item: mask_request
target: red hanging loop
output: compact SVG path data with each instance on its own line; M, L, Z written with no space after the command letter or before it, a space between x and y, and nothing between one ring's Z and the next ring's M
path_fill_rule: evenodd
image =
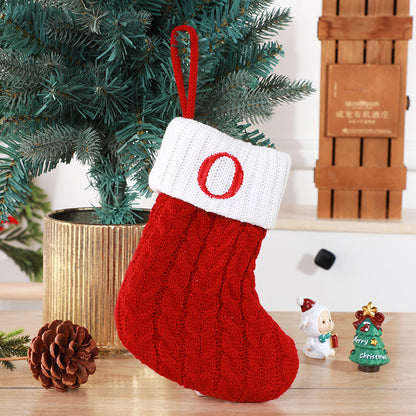
M182 109L183 117L193 119L194 115L197 84L198 60L198 36L196 31L193 27L186 25L182 25L174 28L171 34L171 56L174 73L180 101ZM188 91L188 97L186 94L182 70L179 54L177 41L176 37L177 33L182 31L190 34L190 67Z

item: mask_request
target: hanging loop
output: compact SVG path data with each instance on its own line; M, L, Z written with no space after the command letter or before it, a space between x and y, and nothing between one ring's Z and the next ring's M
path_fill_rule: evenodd
M194 115L197 84L198 62L198 36L196 31L193 27L186 25L182 25L174 28L171 34L171 56L174 74L183 115L183 117L193 119ZM179 55L178 45L176 36L179 32L188 32L190 36L190 68L188 90L188 97L186 94L183 76L181 63Z

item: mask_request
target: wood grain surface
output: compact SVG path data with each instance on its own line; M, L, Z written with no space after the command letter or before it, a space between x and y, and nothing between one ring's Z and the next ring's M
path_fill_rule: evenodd
M232 403L207 397L197 397L194 393L158 375L132 357L124 358L102 358L97 361L97 372L77 390L62 393L52 390L44 390L29 372L26 362L16 362L16 370L12 372L0 367L0 414L6 416L38 416L47 414L70 415L115 415L119 416L150 415L164 416L185 415L341 415L349 416L358 415L416 415L416 356L414 351L416 342L414 326L416 314L385 313L386 319L383 325L383 337L391 362L381 368L379 372L371 374L358 371L357 366L348 360L355 331L352 325L354 313L332 313L340 343L335 356L326 360L315 360L305 357L301 351L305 338L299 327L299 313L271 313L274 318L287 333L294 338L299 350L300 366L297 378L291 388L281 397L273 401L257 404L246 404ZM0 312L0 330L8 330L23 326L32 337L41 325L41 312Z

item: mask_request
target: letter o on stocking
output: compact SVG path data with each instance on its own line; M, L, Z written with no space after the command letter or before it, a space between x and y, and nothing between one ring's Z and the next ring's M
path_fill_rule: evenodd
M236 157L225 152L214 154L206 158L202 163L199 170L198 175L198 182L201 189L204 193L212 198L219 199L227 199L233 197L239 190L243 182L244 173L242 167L240 163ZM235 170L232 182L228 190L221 194L212 194L207 187L207 181L209 173L213 165L216 161L223 157L231 159L233 161Z

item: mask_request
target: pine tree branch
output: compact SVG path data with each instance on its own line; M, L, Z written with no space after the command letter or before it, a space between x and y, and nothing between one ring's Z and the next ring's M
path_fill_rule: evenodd
M62 57L56 53L42 53L39 58L35 58L26 54L0 49L0 79L3 83L3 92L10 92L9 90L25 91L30 90L38 91L42 87L41 83L44 77L53 71L58 68L64 68Z
M284 55L282 47L278 44L274 42L269 42L261 45L253 44L242 49L241 53L237 62L237 70L246 69L251 73L263 77L269 75L271 68L279 62L278 57Z
M165 126L162 121L148 121L144 122L144 118L152 120L150 116L133 121L127 133L129 137L120 149L119 154L123 159L127 161L125 168L128 176L134 180L132 187L132 191L136 192L140 196L150 196L151 191L148 185L148 176L154 161L156 152L160 148L161 140ZM156 123L163 126L157 126Z
M114 74L106 68L104 64L89 67L87 83L89 84L88 96L88 100L91 104L93 111L88 111L88 116L93 120L102 120L108 126L112 126L130 107L133 102L133 91L130 82Z
M108 33L112 40L97 59L101 59L105 56L109 62L117 61L118 60L125 61L130 51L132 54L134 50L137 49L138 44L142 44L144 42L146 34L152 22L152 16L150 12L142 10L140 11L132 11L129 13L122 13L112 16L112 19L107 24L109 27Z
M44 90L37 95L42 99L42 104L35 114L36 117L43 115L47 117L66 114L71 111L75 111L87 118L90 113L89 106L83 101L89 99L89 91L78 77L73 73L69 78L65 72L57 69L46 78L43 83Z
M236 45L228 45L224 53L224 57L221 63L217 68L216 81L217 81L222 77L234 72L245 70L254 76L259 80L263 77L267 77L272 72L273 68L279 61L279 56L284 56L284 52L281 46L276 42L269 42L261 44L251 42L247 44L239 43Z
M35 94L31 91L30 91L24 89L20 91L16 90L12 91L8 90L0 90L0 101L1 107L10 109L12 111L23 112L27 102L34 98Z
M23 83L26 87L30 87L35 84L39 84L39 80L41 79L44 68L38 66L34 58L23 54L19 54L14 51L10 52L0 49L0 79L9 85L18 85Z
M0 250L4 252L8 256L9 256L20 269L23 272L28 276L31 281L36 282L41 282L43 277L43 255L41 250L33 250L16 247L6 243L7 242L0 241Z
M262 133L257 129L250 131L251 125L250 123L239 124L235 123L229 123L223 130L228 132L232 137L236 137L243 141L248 142L254 145L271 147L274 148L274 144L269 139L265 137L264 133Z
M123 224L134 223L134 215L132 207L132 203L137 195L127 184L127 176L126 167L122 164L117 156L108 158L104 152L99 159L92 165L89 171L89 179L92 186L99 191L100 199L100 208L94 211L103 224ZM110 147L117 147L117 143L111 138L108 142ZM115 150L110 154L117 155L119 151ZM112 212L111 216L108 214Z
M157 16L161 16L163 8L167 6L165 5L170 2L163 0L139 0L138 5L143 9L149 11L152 15ZM119 1L117 0L113 0L117 2ZM105 0L100 0L103 1L107 1Z
M50 7L58 9L62 9L70 11L73 13L78 13L80 14L88 10L88 5L91 3L90 0L38 0L40 4L44 7Z
M252 14L257 14L261 12L265 9L269 8L274 4L274 0L251 0L250 3L249 7L248 12Z
M94 34L101 34L102 28L105 24L109 14L111 14L108 11L104 10L98 5L94 4L90 4L88 8L80 13L75 13L78 18L79 18L80 22L82 28L89 31Z
M15 368L11 361L16 361L19 357L23 357L20 359L26 359L28 347L26 344L30 341L30 337L27 335L20 335L23 333L23 329L19 329L6 333L0 330L0 363L7 368L11 370Z
M32 55L40 53L42 49L42 40L36 34L33 25L41 25L45 24L46 16L41 10L41 6L36 2L27 2L25 5L17 3L16 5L14 1L5 2L4 12L0 12L0 30L2 33L3 45L7 45L7 49L15 50Z
M85 47L98 50L99 46L98 37L90 35L86 29L82 30L72 17L66 14L60 17L48 21L45 28L47 36L51 39L65 45L69 45L71 49L75 49L77 47Z
M210 51L215 53L219 49L225 44L229 42L236 44L241 40L243 40L248 29L246 19L239 1L232 2L225 2L222 6L217 6L214 13L216 19L207 19L203 20L204 24L199 23L201 19L198 15L197 26L200 26L201 33L206 33L211 35L205 38L210 44Z
M25 135L21 135L21 143L20 150L24 158L34 164L40 164L45 160L52 164L56 164L60 162L68 163L71 158L74 151L74 142L78 130L70 126L49 126L33 134Z
M259 91L263 91L269 93L274 104L277 105L282 105L286 103L299 101L307 97L316 91L312 86L310 81L305 81L291 80L287 77L281 75L273 74L261 80L258 89Z
M42 189L36 186L32 183L30 186L31 193L25 205L21 204L16 215L13 217L13 223L3 223L0 233L0 249L14 261L24 273L26 273L31 281L42 281L43 256L40 248L36 248L42 243L43 235L41 228L41 224L45 213L50 211L50 204L46 200L46 196Z
M101 139L99 133L91 127L82 130L79 130L74 139L74 148L76 157L82 164L91 163L99 158L101 153L102 147Z
M29 236L25 238L25 242L32 241L42 243L43 239L43 234L41 228L41 224L43 220L44 214L51 211L51 206L47 196L44 190L36 185L32 181L31 186L31 193L25 204L21 206L21 209L16 217L20 223L25 220L28 224L28 229L30 233L30 238Z
M247 34L246 37L257 41L263 41L270 37L270 36L278 34L282 30L283 30L291 23L293 19L290 13L290 8L284 8L283 10L279 8L280 9L274 9L270 11L267 10L260 14L256 15L256 16L253 22L249 24L250 29Z
M216 85L212 87L212 94L203 105L209 113L209 119L214 117L221 118L225 117L238 123L243 121L258 122L270 117L272 113L272 98L270 92L256 88L257 80L246 69L232 73L218 81Z
M84 129L78 129L71 126L49 126L35 133L21 137L21 145L20 149L24 158L30 161L32 164L37 165L46 160L51 164L56 164L60 162L68 163L74 153L82 163L91 162L100 157L102 146L99 134L91 126Z
M0 119L0 133L3 137L6 135L16 135L20 129L25 130L37 129L46 121L52 121L54 120L53 116L52 118L41 116L36 117L31 114L25 115L22 114L18 115L11 115L5 116ZM22 127L26 124L29 125L27 128Z
M6 156L0 159L0 220L7 222L8 216L15 214L18 207L25 202L31 191L30 187L27 167L16 150L17 146L10 138L8 145L0 145L0 154L4 154Z

